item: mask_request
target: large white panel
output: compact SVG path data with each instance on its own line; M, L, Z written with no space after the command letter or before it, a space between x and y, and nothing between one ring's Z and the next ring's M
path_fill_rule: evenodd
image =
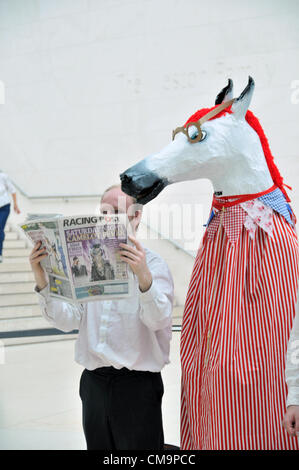
M297 136L299 103L292 102L292 84L299 79L299 5L298 1L258 0L242 2L235 0L162 0L25 0L1 0L0 5L0 78L6 86L6 104L0 107L0 168L9 172L17 184L29 195L78 194L101 193L104 187L117 181L119 173L145 156L158 150L170 141L172 129L181 124L199 108L213 105L215 97L230 76L234 79L236 95L245 87L249 73L255 78L256 86L251 108L261 120L275 157L287 183L296 186L298 177ZM177 184L166 189L152 205L167 202L202 202L204 218L208 213L212 189L208 180ZM293 197L296 201L299 192L295 189Z

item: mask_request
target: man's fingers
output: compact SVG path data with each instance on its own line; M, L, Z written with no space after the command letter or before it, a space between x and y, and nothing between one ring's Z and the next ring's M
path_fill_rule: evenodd
M46 248L42 248L42 249L37 250L31 253L33 254L30 255L30 259L34 259L39 256L43 254L48 254L46 253L45 252Z
M289 435L293 436L297 433L296 432L294 425L294 415L289 414L289 415L286 416L283 422L283 424L286 430L289 434Z
M47 254L43 254L45 255L41 255L33 259L31 259L31 264L39 264L41 260L45 258L45 257L49 255Z
M127 251L128 252L120 252L119 254L122 259L127 258L128 260L128 258L132 260L132 261L136 261L136 263L139 259L137 255L136 257L136 255L132 253Z
M49 253L45 252L46 248L43 248L33 252L34 253L30 255L29 260L31 264L39 264L41 260L45 258L48 254Z
M34 247L32 251L32 253L36 253L36 252L44 250L46 247L41 247L43 246L39 245L35 247Z
M48 253L40 253L31 258L31 261L35 261L40 258L43 257L49 256L48 255Z
M121 247L122 251L129 251L135 254L137 254L136 248L129 245L128 244L120 243L119 246Z
M127 237L133 242L137 249L142 251L142 247L139 241L134 237L130 235Z
M295 433L294 429L291 422L288 422L286 426L286 429L289 434L289 435L293 436Z
M135 261L134 261L129 258L125 257L121 257L121 260L125 262L132 268L135 266Z
M41 241L37 241L34 246L31 252L31 254L32 254L37 251L40 247L41 245Z

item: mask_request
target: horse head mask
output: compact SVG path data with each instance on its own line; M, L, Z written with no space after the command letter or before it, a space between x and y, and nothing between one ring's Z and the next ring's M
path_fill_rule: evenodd
M229 79L228 84L216 97L215 106L211 108L200 109L188 119L184 126L178 127L173 131L172 142L165 147L159 152L145 158L124 172L120 176L123 191L129 195L135 197L140 204L145 204L156 197L167 185L177 182L203 178L211 179L214 191L224 196L256 193L272 186L273 182L282 189L283 182L274 161L266 138L257 118L248 109L254 90L254 80L249 76L248 84L237 99L232 98L233 88L233 81Z

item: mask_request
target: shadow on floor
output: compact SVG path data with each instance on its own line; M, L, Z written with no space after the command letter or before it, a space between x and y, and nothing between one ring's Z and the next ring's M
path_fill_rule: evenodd
M164 450L180 450L180 447L169 444L164 444Z

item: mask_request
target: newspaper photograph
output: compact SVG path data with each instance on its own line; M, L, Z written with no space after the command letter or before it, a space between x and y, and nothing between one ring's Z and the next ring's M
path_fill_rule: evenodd
M100 300L129 297L132 293L133 274L128 264L119 258L120 243L129 243L128 238L130 228L126 214L101 214L97 216L58 216L51 220L33 217L33 220L20 225L25 234L34 244L40 240L46 248L48 255L41 263L49 278L50 296L80 303L95 300Z
M29 222L20 226L27 236L34 244L41 239L42 243L42 246L46 248L49 255L42 260L41 264L48 274L56 274L65 278L68 278L67 268L60 235L57 220L53 221L39 221Z
M61 297L65 298L69 300L72 300L73 296L70 282L64 279L56 277L56 276L49 275L50 295Z

